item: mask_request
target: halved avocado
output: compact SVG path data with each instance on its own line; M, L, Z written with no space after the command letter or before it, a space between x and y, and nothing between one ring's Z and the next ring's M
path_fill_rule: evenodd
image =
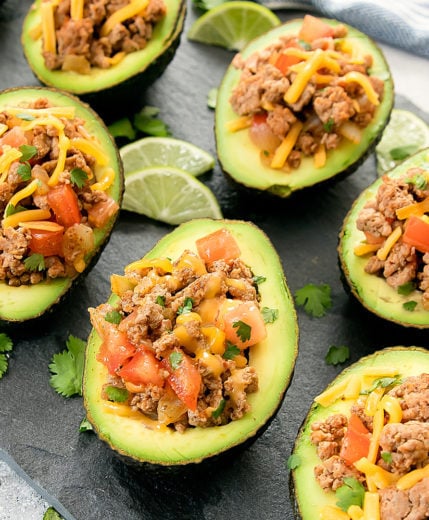
M372 313L382 318L404 326L419 328L429 328L429 312L422 307L422 291L416 290L405 296L387 284L384 278L365 272L364 268L368 260L368 256L357 256L354 252L354 248L365 238L363 233L356 228L356 220L364 205L374 197L383 180L379 178L361 193L354 203L345 218L339 236L338 253L339 263L346 286L362 305ZM429 162L429 149L425 149L412 156L385 174L390 177L397 178L405 175L410 168L419 167L427 170ZM418 303L412 311L405 309L403 305L409 301L414 301Z
M82 98L93 106L98 112L104 112L111 117L115 114L123 115L130 107L135 109L135 104L141 92L160 76L172 59L179 44L186 14L186 0L164 0L167 8L167 13L163 20L156 25L151 38L144 49L128 54L117 64L107 69L93 67L89 74L80 74L72 71L50 70L46 67L42 53L41 22L41 7L42 0L35 0L24 21L21 38L24 54L31 69L42 84L70 92Z
M261 162L261 151L252 143L247 130L231 132L227 128L228 123L238 118L229 101L232 92L239 80L241 71L231 64L226 71L218 92L216 105L215 124L216 145L219 160L224 171L233 181L248 188L271 193L277 196L284 198L299 190L324 182L341 174L345 175L354 172L374 148L381 136L382 131L388 122L393 105L394 93L393 83L389 67L380 48L366 35L351 26L345 24L348 30L347 38L352 44L358 54L368 54L372 56L373 62L370 73L384 81L384 91L383 98L376 110L374 118L363 131L361 141L357 144L345 140L337 149L327 151L327 159L324 167L314 168L314 157L303 157L300 167L289 172L273 169ZM249 43L240 54L244 59L274 43L282 36L297 35L304 19L293 19L271 30ZM340 23L334 19L321 19L332 26Z
M325 492L317 482L314 473L314 468L321 462L317 454L316 446L310 442L311 426L314 422L326 420L328 416L339 413L349 416L352 400L339 397L326 407L314 402L300 428L294 445L293 452L297 466L291 473L291 478L289 482L292 501L296 518L304 520L312 520L319 517L320 509L325 506L335 506L338 499L334 492ZM429 351L423 348L414 346L394 346L378 351L361 359L341 372L325 390L331 389L347 381L350 376L360 379L370 372L374 376L380 369L380 374L389 372L397 375L402 379L409 376L415 376L429 372Z
M94 329L90 334L87 347L83 380L83 395L87 416L99 437L129 462L148 463L159 466L179 466L214 458L230 449L251 441L264 430L279 408L293 373L297 352L298 330L294 303L287 285L279 258L267 236L258 228L252 224L245 221L198 219L181 225L160 240L144 258L168 257L176 260L185 249L196 251L195 240L219 229L225 228L234 236L242 253L240 258L250 267L255 275L267 277L265 281L258 286L261 298L260 306L279 310L278 319L267 325L267 338L250 349L249 366L256 368L259 384L258 390L248 396L251 409L240 419L222 426L187 428L183 434L165 427L160 429L157 422L145 419L141 413L134 417L116 415L102 398L102 390L108 378L107 368L96 359L101 344L100 339Z
M109 239L119 213L119 210L103 228L94 229L95 249L85 258L86 266L84 271L73 278L67 277L46 280L34 285L23 285L16 287L0 282L0 321L12 323L20 323L40 316L62 300L74 283L83 276L87 274L98 258ZM85 127L90 135L97 137L108 160L115 173L114 182L107 192L120 206L124 187L123 169L118 149L105 124L91 108L76 97L67 93L44 87L18 87L0 92L0 112L8 107L15 107L24 106L41 98L47 98L52 106L74 107L76 116L85 121Z

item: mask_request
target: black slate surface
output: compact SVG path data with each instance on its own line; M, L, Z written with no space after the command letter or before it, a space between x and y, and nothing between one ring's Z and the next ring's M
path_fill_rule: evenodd
M176 519L203 520L240 519L292 520L293 514L288 488L289 478L285 463L290 454L297 431L314 397L343 367L326 366L324 357L330 345L348 345L351 351L349 363L382 347L402 344L429 347L428 332L405 329L370 316L348 297L342 286L336 253L337 237L343 218L359 192L375 179L375 160L373 155L353 175L339 182L296 195L293 199L269 202L240 194L225 179L218 166L203 178L219 198L225 217L252 220L268 234L279 253L292 293L307 283L328 283L332 289L333 307L325 317L313 320L298 308L300 335L299 352L294 377L280 411L265 433L243 452L231 456L222 467L184 469L180 474L161 474L147 470L137 473L122 462L92 433L78 434L78 428L84 413L81 398L63 399L50 387L48 366L54 354L63 350L69 333L84 339L90 330L87 308L103 302L109 294L109 273L122 271L127 263L145 254L171 227L124 211L110 241L94 269L46 323L25 325L18 331L9 332L15 344L7 373L0 381L0 447L7 451L31 478L64 506L72 518L79 520L119 519L123 520ZM163 76L143 95L140 103L160 107L161 115L175 137L191 141L214 154L213 113L206 105L208 91L218 85L233 54L223 49L187 42L185 29L179 49ZM0 88L37 84L23 57L19 39L23 17L31 2L27 0L6 0L0 7ZM409 100L397 97L395 106L416 111L429 122L429 116L418 112ZM190 26L197 14L189 2L186 27ZM279 12L282 19L296 16L296 12Z

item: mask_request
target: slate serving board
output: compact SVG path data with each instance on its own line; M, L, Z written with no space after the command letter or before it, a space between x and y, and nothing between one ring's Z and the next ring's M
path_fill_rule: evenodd
M69 297L67 304L56 311L49 322L36 325L26 325L10 334L15 344L7 373L0 381L0 444L36 483L62 504L70 519L85 520L187 519L191 520L244 519L292 520L293 514L288 488L289 476L285 464L293 446L294 439L313 399L343 367L326 366L324 357L330 345L347 345L351 351L350 363L379 348L401 344L429 347L428 332L402 328L371 316L348 297L342 286L336 252L338 232L350 205L360 192L376 178L375 159L371 155L354 175L334 184L310 190L291 199L270 202L243 195L227 182L218 166L202 178L218 197L225 217L251 220L268 234L281 257L291 292L309 283L331 285L333 307L324 318L312 319L299 309L300 349L293 380L280 411L265 433L244 451L233 456L219 468L189 468L178 474L158 474L151 471L136 472L121 461L92 433L79 434L78 429L84 414L81 398L63 399L50 388L48 366L54 354L63 350L69 334L85 339L90 329L87 308L103 302L109 294L109 274L121 271L126 264L145 254L171 227L124 211L110 241L94 269ZM175 58L163 75L141 98L141 105L156 106L175 137L190 141L215 154L213 115L206 102L209 90L218 85L233 54L223 49L187 42L186 31L197 15L189 2L185 32ZM23 57L19 38L24 15L31 4L30 0L6 1L0 7L0 88L37 84ZM397 96L396 107L417 110L410 101ZM278 13L285 20L301 13L287 11ZM429 115L418 113L429 122Z

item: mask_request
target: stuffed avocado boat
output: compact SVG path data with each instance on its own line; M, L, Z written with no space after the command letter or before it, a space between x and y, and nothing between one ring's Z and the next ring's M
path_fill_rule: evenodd
M429 517L429 415L427 406L429 395L429 352L423 348L398 346L385 349L363 358L343 371L315 400L298 434L294 449L294 467L291 483L296 515L303 520L355 520L359 519L384 520L425 519Z
M393 84L389 68L381 51L371 39L354 28L334 20L317 18L307 14L303 19L292 20L271 30L254 40L235 56L224 77L217 96L215 126L218 156L223 169L234 181L247 187L285 197L298 190L315 185L343 173L352 173L374 147L389 119L393 103Z
M129 461L166 466L178 466L209 459L255 438L268 424L280 406L293 372L297 351L297 324L294 306L278 256L264 233L253 225L244 221L197 219L183 224L167 235L143 258L127 266L124 275L111 275L112 295L108 302L89 310L93 329L88 341L83 382L83 395L88 418L100 438Z
M401 325L419 328L429 328L429 150L426 149L409 158L365 189L355 202L345 219L339 236L338 255L346 286L359 301L370 311L378 316Z
M7 322L21 322L41 315L59 301L79 277L87 272L107 242L119 212L123 188L122 166L117 148L103 123L92 109L71 95L46 88L23 87L0 92L0 207L1 215L0 238L0 320Z
M118 104L120 95L122 114L127 100L135 102L131 89L138 93L156 79L170 62L179 43L186 13L186 2L178 0L35 0L24 21L21 39L25 56L33 72L43 84L65 90L82 97L98 108L109 106L109 114Z

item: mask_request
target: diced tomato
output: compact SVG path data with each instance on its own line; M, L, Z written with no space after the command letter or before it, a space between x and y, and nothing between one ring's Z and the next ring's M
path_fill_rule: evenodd
M41 254L44 256L63 256L63 251L62 247L63 239L63 230L54 231L36 230L31 230L31 239L29 245L31 252Z
M253 115L251 127L249 129L249 136L252 142L261 150L265 152L274 152L281 142L278 136L275 135L267 122L268 112L258 112Z
M47 195L47 201L50 207L54 212L57 222L65 227L69 227L75 224L79 224L82 219L77 196L72 187L68 184L59 184L49 191Z
M135 346L129 342L127 335L123 332L119 331L115 325L105 320L104 322L99 328L103 330L102 343L96 358L106 366L110 374L116 374L119 369L135 354L136 350Z
M88 221L93 227L98 228L102 228L109 221L112 216L116 214L119 209L119 206L114 199L110 198L98 202L88 209Z
M308 14L307 13L304 17L302 26L298 34L298 38L307 42L311 42L317 39L327 37L332 37L334 33L333 27L329 25L321 19Z
M200 373L189 356L184 353L181 349L175 348L169 358L165 358L162 362L163 367L169 372L168 382L175 393L179 398L190 410L195 411L197 406L197 401L201 386L202 381ZM171 361L171 356L172 354L177 356L177 366L173 367Z
M380 244L385 241L385 237L379 236L376 235L367 231L364 232L364 233L366 237L366 240L368 244Z
M255 303L248 301L243 301L223 315L223 322L226 339L241 349L244 349L259 342L266 337L266 329L264 320L258 307Z
M24 130L19 126L15 126L6 132L0 139L0 146L4 145L8 145L14 148L18 148L23 145L28 143Z
M127 382L129 382L135 385L143 385L152 384L161 387L164 385L164 379L160 370L160 361L157 360L153 352L145 349L138 349L134 356L116 373Z
M265 124L267 120L268 114L268 113L264 111L262 112L257 112L253 115L252 120L252 125L254 125Z
M406 224L404 233L402 238L404 243L415 247L419 251L425 253L429 252L429 223L421 218L413 216L408 219Z
M368 430L357 415L353 414L349 418L347 430L344 436L340 452L340 457L344 459L350 465L363 457L367 457L370 446L370 435Z
M199 256L207 263L222 259L226 261L234 259L239 257L241 253L237 243L235 239L227 229L222 228L197 240L196 244Z
M298 63L303 60L299 57L291 55L284 54L280 54L276 60L274 64L276 68L277 68L284 74L286 74L290 66Z

